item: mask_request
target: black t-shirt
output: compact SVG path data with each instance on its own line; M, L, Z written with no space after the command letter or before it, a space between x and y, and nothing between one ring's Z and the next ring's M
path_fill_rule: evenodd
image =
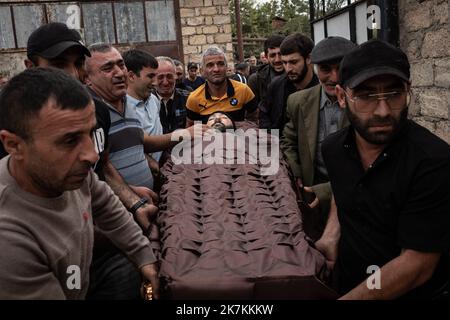
M355 143L354 129L348 127L330 136L324 141L322 149L324 160L327 167L338 210L338 216L341 227L341 235L335 273L340 293L345 294L369 277L367 267L375 265L380 268L393 259L400 255L402 248L426 252L442 252L441 260L431 280L424 285L410 292L404 297L430 297L443 282L450 277L450 271L448 253L450 249L450 146L424 128L413 122L408 120L396 136L367 171L363 169Z
M194 81L192 81L188 78L185 78L183 81L184 84L190 87L194 90L195 90L199 87L204 83L205 83L205 79L199 76L198 75Z
M97 174L101 180L105 180L103 172L104 165L108 159L108 153L109 141L108 139L111 122L109 111L107 104L100 99L92 90L88 89L88 90L93 98L95 106L96 114L97 125L94 134L94 141L95 147L99 154L100 158L94 167L94 170Z
M182 129L186 127L186 119L187 115L186 102L190 92L183 90L179 89L175 89L173 99L171 99L165 103L161 98L160 103L161 103L160 114L160 121L163 128L163 132L164 134L173 132L177 129Z

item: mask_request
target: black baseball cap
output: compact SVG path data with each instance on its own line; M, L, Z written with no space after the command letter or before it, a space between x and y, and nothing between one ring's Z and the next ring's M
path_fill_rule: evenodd
M386 42L374 39L376 40L370 40L358 46L347 54L341 62L340 69L340 82L341 86L345 86L352 89L368 79L381 75L391 75L396 76L407 82L410 82L410 65L406 54L401 50Z
M322 40L316 44L311 53L311 62L314 64L320 64L334 62L339 63L345 55L355 48L356 44L349 40L342 37L336 36L332 36Z
M189 69L194 68L198 69L198 64L194 62L189 62L187 66L187 70L191 70Z
M28 39L27 46L27 54L28 58L37 55L47 59L55 58L56 57L66 50L72 47L79 47L84 54L90 57L91 55L89 51L84 44L79 33L73 29L69 29L65 23L52 22L41 26L32 33Z

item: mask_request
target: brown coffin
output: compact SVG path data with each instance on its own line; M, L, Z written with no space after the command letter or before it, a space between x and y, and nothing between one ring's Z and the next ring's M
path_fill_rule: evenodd
M154 239L153 244L161 261L160 274L163 284L163 297L171 299L334 299L337 295L317 279L325 268L325 260L321 253L311 247L305 239L300 211L297 205L297 199L287 165L278 157L279 169L274 175L261 175L262 164L175 164L170 159L162 169L165 180L160 193L160 210L157 220L159 228L159 241ZM209 143L203 142L203 148Z

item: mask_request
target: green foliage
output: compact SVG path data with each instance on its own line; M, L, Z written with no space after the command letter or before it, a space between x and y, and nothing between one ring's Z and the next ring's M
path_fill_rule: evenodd
M323 16L333 12L347 5L349 1L345 0L309 0L309 6L313 6L314 13L313 11L313 13L314 19L317 19L323 17ZM355 0L350 1L355 3Z
M272 0L262 3L255 0L240 0L240 6L242 33L244 38L266 38L276 32L287 34L298 32L304 33L310 35L310 5L314 6L313 7L314 18L320 18L323 14L323 4L325 4L325 13L327 14L336 10L346 5L348 0ZM262 42L244 43L244 54L247 58L251 54L256 54L262 50ZM236 37L235 5L235 0L229 0L229 4L232 26L232 31L233 37ZM273 30L271 22L274 16L282 17L287 20L286 25L280 30Z
M323 16L323 5L325 5L325 15L332 12L347 5L348 0L271 0L261 3L256 0L240 0L241 12L241 20L243 36L255 38L266 37L273 33L271 22L272 18L276 16L286 19L287 23L282 32L288 34L294 32L300 32L309 34L310 30L309 20L310 14L310 6L312 5L315 19ZM236 36L235 11L235 0L229 0L229 6L232 20L233 36Z
M240 0L241 12L241 20L243 36L255 38L267 37L273 33L271 22L272 18L276 16L282 17L288 21L285 27L282 31L283 33L300 32L309 33L309 10L308 1L302 0L273 0L263 3L259 3L255 0ZM231 13L233 36L236 36L235 10L235 0L230 0L229 5Z

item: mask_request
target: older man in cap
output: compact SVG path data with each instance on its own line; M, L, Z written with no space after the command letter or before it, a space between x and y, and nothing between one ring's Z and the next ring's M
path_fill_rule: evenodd
M345 111L351 125L331 136L323 143L322 152L332 186L337 210L330 219L322 239L315 244L332 260L337 256L337 260L334 275L338 291L344 295L342 299L373 299L416 298L437 299L449 298L450 260L448 255L450 248L450 196L448 185L450 178L450 148L447 143L407 118L410 95L410 66L406 54L390 44L377 40L372 40L359 46L346 55L341 63L339 84L336 88L338 102Z
M330 207L331 191L327 172L321 153L321 145L325 138L347 124L336 98L335 87L339 80L339 64L346 53L355 47L352 42L341 37L329 37L319 42L311 52L311 59L320 82L320 84L308 89L294 93L288 99L286 112L288 121L284 129L281 147L293 172L299 186L306 192L312 194L314 192L317 197L313 196L310 206L315 207L320 204L321 213L314 216L312 230L308 234L313 238L318 239L326 223Z

